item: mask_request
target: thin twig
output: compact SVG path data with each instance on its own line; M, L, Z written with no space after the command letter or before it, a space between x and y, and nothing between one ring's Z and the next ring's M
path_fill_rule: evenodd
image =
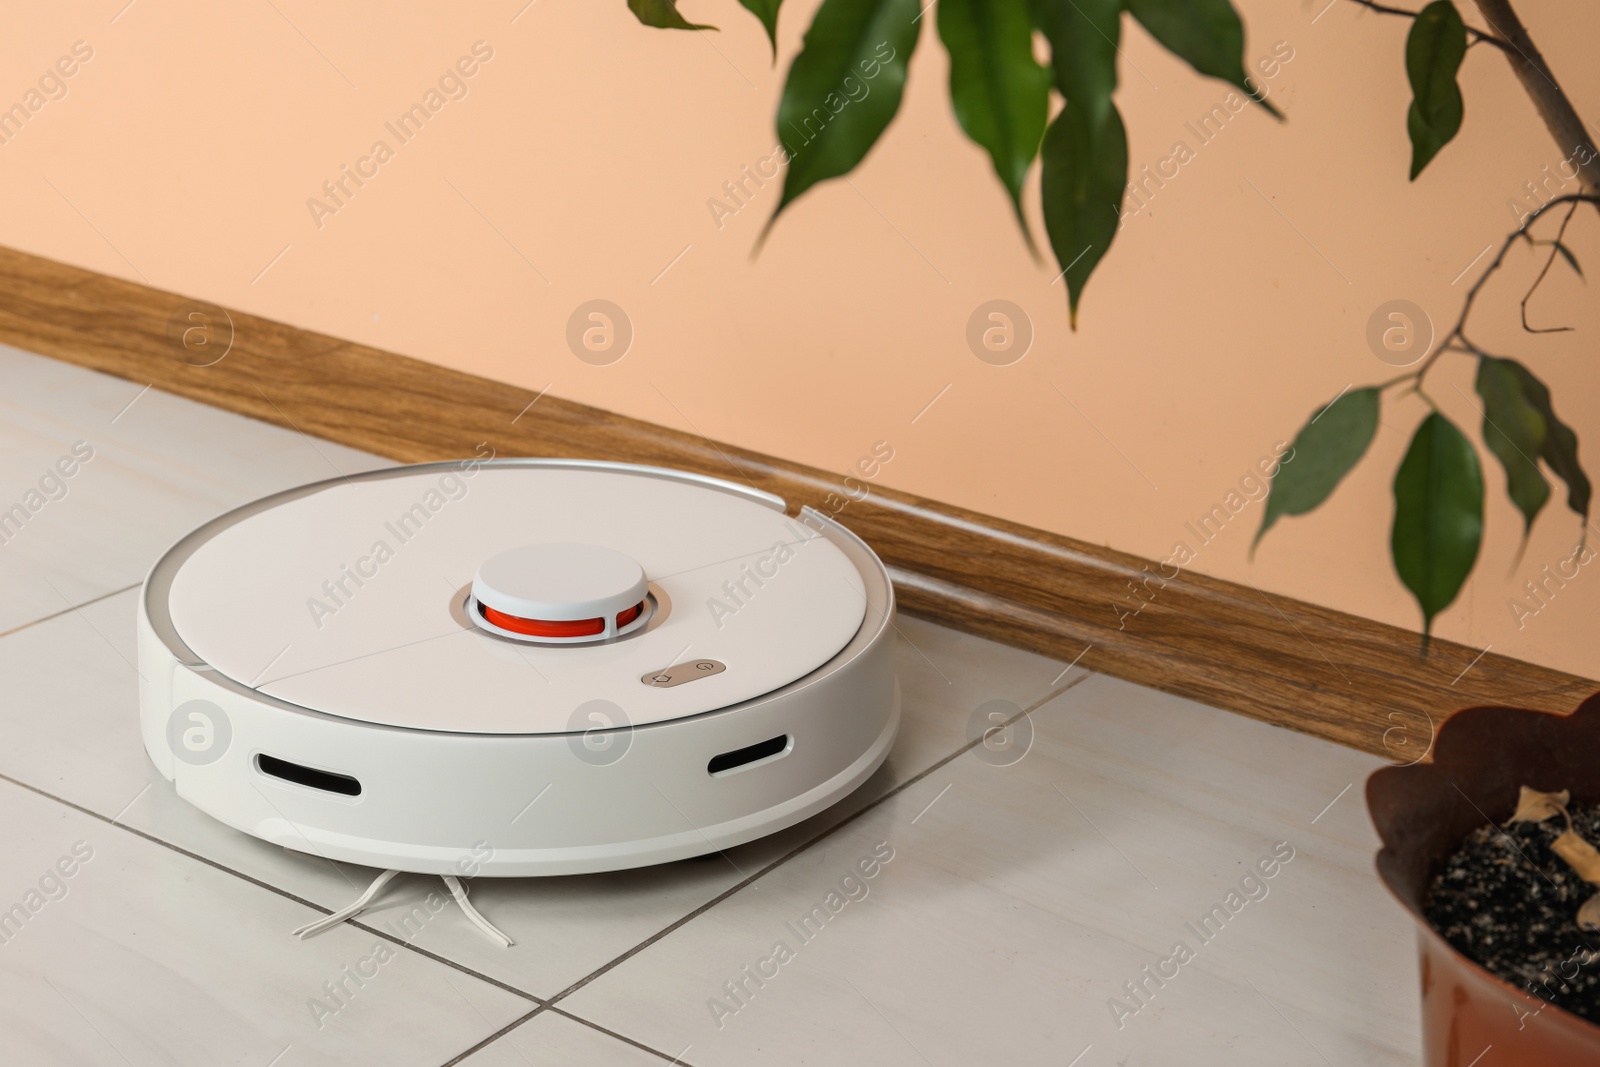
M1518 229L1506 237L1496 255L1468 291L1464 299L1460 315L1453 329L1444 337L1442 342L1419 366L1415 375L1419 385L1427 372L1445 351L1459 351L1479 357L1493 356L1468 338L1466 324L1479 293L1492 275L1500 268L1509 249L1519 239L1532 240L1528 235L1529 228L1548 211L1560 205L1582 203L1600 206L1600 193L1573 193L1554 198L1527 215Z
M1521 318L1523 330L1532 333L1570 332L1574 327L1569 326L1560 326L1548 328L1536 328L1529 325L1527 317L1527 304L1542 283L1550 270L1553 263L1562 248L1562 240L1569 224L1579 205L1574 201L1563 218L1555 239L1551 244L1550 254L1538 275L1521 301Z
M1466 25L1466 32L1471 35L1473 44L1486 43L1507 52L1511 51L1510 43L1497 35ZM1352 2L1381 14L1400 16L1415 19L1419 13L1410 10L1394 7L1371 0L1350 0Z

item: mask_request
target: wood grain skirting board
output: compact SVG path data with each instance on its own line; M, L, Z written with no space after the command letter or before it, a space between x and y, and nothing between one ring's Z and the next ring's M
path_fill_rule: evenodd
M1401 761L1412 761L1428 748L1431 724L1459 707L1502 703L1566 712L1600 687L1598 682L1440 640L1424 662L1413 632L1189 572L1161 585L1149 560L875 485L838 511L838 518L868 541L891 568L902 609L956 628ZM165 292L10 250L0 249L0 342L406 462L465 457L485 441L500 455L579 457L658 464L748 483L787 499L793 512L805 503L831 513L846 496L844 477L561 399L533 392L230 310L234 341L225 358L211 367L190 366L168 332L174 314L195 302ZM1112 605L1130 603L1130 582L1140 585L1148 604L1120 630Z

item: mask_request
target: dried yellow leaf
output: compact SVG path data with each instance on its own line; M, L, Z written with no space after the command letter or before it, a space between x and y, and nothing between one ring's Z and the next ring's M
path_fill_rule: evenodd
M1507 826L1523 822L1539 823L1559 814L1565 816L1570 797L1570 790L1564 790L1553 793L1544 793L1522 785L1516 810L1507 822Z
M1600 852L1572 828L1571 817L1567 810L1571 792L1566 790L1547 794L1522 785L1516 810L1506 824L1508 826L1523 822L1540 823L1560 814L1566 821L1566 828L1551 844L1552 850L1570 866L1577 875L1592 886L1600 887ZM1600 893L1595 893L1581 907L1575 920L1585 930L1600 931Z
M1552 842L1551 848L1568 863L1579 876L1592 885L1600 886L1600 852L1575 831L1568 829Z

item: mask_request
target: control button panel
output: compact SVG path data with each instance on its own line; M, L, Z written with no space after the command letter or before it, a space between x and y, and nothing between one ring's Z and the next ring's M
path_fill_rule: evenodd
M724 672L726 668L725 663L712 659L696 659L643 675L640 679L642 683L655 688L668 688Z

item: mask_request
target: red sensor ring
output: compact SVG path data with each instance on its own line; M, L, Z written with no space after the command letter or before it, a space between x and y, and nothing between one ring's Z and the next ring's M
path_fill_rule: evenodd
M605 631L604 619L599 617L587 619L558 621L530 619L503 613L480 603L479 608L485 620L498 628L523 635L550 638L568 638L599 635ZM645 606L642 602L619 613L616 618L616 627L621 629L638 618Z

